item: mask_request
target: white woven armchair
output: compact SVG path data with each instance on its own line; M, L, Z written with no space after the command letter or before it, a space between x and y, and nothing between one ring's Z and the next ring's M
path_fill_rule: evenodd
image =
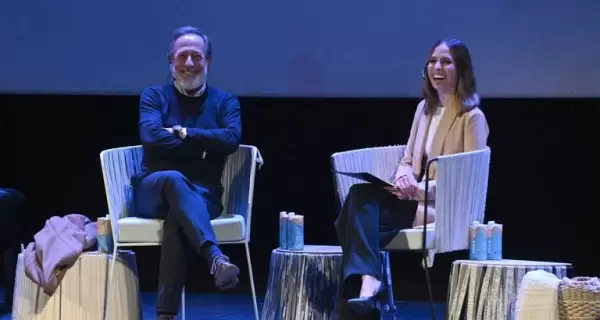
M104 150L100 155L114 242L114 253L121 247L148 246L161 246L163 220L130 217L132 189L130 183L130 178L141 171L143 153L141 145ZM224 190L222 200L224 209L220 217L211 221L212 226L219 244L244 244L246 253L254 307L255 318L258 320L258 309L249 248L253 197L256 169L263 165L263 160L258 149L254 146L240 145L237 151L228 157L222 176L222 183ZM109 289L112 284L112 272L117 254L113 254L109 279ZM182 293L182 319L185 319L185 288Z
M469 227L472 221L484 221L491 149L487 147L480 150L450 155L441 156L437 157L437 181L435 209L436 213L435 223L427 225L426 232L426 247L429 252L426 268L432 266L435 253L441 253L468 249L469 245L468 237ZM388 182L396 170L399 161L404 153L405 145L359 149L332 154L332 166L335 171L354 172L368 172ZM386 250L423 250L423 227L401 230L395 238L387 245ZM340 203L344 203L347 193L352 185L361 181L347 176L335 174L334 179Z

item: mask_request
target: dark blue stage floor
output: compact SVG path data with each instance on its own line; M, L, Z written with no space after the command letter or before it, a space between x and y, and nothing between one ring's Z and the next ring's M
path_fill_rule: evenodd
M253 314L252 299L250 295L216 294L207 295L195 294L188 294L186 298L186 318L192 320L200 319L209 320L253 320ZM431 319L428 302L397 302L398 311L397 316L397 320L424 320ZM142 293L144 320L155 320L155 301L156 293ZM437 318L444 319L445 304L436 304ZM11 320L10 314L1 314L0 320ZM262 308L263 299L259 297L259 309ZM2 301L4 289L0 294L0 301Z

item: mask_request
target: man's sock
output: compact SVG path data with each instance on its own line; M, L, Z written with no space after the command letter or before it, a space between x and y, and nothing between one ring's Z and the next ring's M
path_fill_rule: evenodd
M209 268L211 267L213 262L216 257L223 256L223 254L219 247L215 244L209 241L206 241L202 246L201 248L202 254L206 260L208 264Z

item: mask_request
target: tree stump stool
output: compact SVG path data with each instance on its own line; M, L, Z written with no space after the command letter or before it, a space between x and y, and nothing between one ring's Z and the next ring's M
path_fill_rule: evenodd
M342 251L340 246L334 246L306 245L303 250L296 251L277 249L272 251L267 292L261 315L261 320L278 320L282 319L307 320L326 320L333 319L335 312L335 304L340 284L340 276L342 264ZM383 311L395 311L389 271L389 257L387 252L382 251L382 269L384 273L384 280L388 285L388 296Z
M515 318L515 307L518 290L525 275L530 271L543 270L555 275L560 279L566 276L571 267L571 263L513 260L479 261L467 260L458 260L453 263L450 278L449 291L447 303L447 320L459 319L476 320L511 320Z
M83 253L75 263L66 273L55 293L51 296L46 295L41 287L31 281L25 274L22 253L18 257L12 316L12 320L103 320L107 300L109 304L107 319L117 319L140 320L142 316L135 253L131 251L119 251L115 269L113 284L110 297L106 300L106 293L110 259L111 255L98 252L91 252Z

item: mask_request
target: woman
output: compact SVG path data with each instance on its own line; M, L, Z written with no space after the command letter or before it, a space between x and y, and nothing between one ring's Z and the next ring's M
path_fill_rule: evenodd
M337 235L343 250L343 286L340 293L342 301L352 310L361 314L370 313L376 309L378 298L385 290L380 269L380 248L384 247L395 237L399 230L433 222L435 218L435 168L433 164L429 173L428 216L423 216L424 184L423 179L426 159L442 155L453 154L481 149L486 146L489 132L485 116L479 108L480 99L476 91L476 83L469 51L465 44L456 39L445 39L437 42L432 48L423 74L424 80L423 88L424 98L417 107L406 149L394 176L394 188L385 189L369 184L357 184L352 186L335 224ZM340 306L342 315L347 312L344 307Z

